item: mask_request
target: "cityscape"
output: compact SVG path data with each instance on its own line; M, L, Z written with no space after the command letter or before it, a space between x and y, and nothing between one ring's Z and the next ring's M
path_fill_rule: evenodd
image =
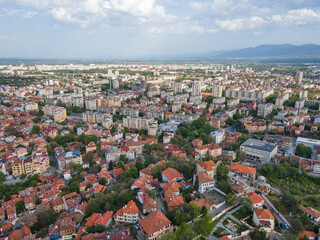
M96 240L320 240L320 40L320 5L318 1L286 0L273 1L241 0L63 0L0 0L0 178L0 240Z

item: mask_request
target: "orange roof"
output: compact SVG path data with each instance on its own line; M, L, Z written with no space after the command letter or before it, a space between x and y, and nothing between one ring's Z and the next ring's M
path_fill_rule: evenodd
M320 217L320 212L316 210L311 207L305 207L301 205L300 204L300 209L309 215L317 219Z
M195 204L199 207L202 208L203 206L209 209L210 207L211 209L212 204L210 203L208 199L202 198L204 199L196 199L190 202L190 203Z
M150 209L157 208L157 204L156 200L155 200L151 198L147 198L147 199L143 201L143 209Z
M123 174L124 172L125 171L121 168L117 168L113 170L112 171L115 176L119 176Z
M117 218L115 217L119 215L122 216L123 214L124 213L139 214L140 212L136 204L133 200L132 200L128 202L125 206L118 210L116 214L115 213L114 218Z
M268 210L270 209L254 209L254 210L256 214L260 220L274 220L274 218L270 211Z
M198 172L197 174L199 182L200 183L202 184L212 182L214 181L212 177L209 176L207 172Z
M173 168L168 168L161 173L166 176L169 181L172 181L177 178L183 178L183 176L180 172Z
M99 213L93 213L88 219L87 217L87 221L85 225L85 226L89 226L104 225L109 221L113 214L113 212L111 211L107 211L107 212L103 214Z
M174 193L178 193L180 192L179 188L180 188L182 184L174 181L173 182L167 183L164 184L164 187L165 195L172 195Z
M184 200L182 196L166 196L166 200L168 207L177 207L181 206L184 202Z
M305 231L307 230L303 231L299 233L298 234L299 239L304 239L305 235L309 240L309 238L313 238L317 239L318 235L319 234L317 234L312 231Z
M264 200L261 196L254 192L250 192L250 193L245 194L244 197L247 197L251 200L253 204L257 204L263 202L261 201L265 201Z
M236 163L233 163L229 168L230 170L237 171L241 173L249 174L250 175L254 175L256 171L256 169L252 167L250 167Z
M216 165L213 160L209 160L211 161L199 162L197 162L197 166L198 165L206 171L211 171L215 169Z
M171 224L171 222L162 212L158 210L156 211L151 213L146 217L145 218L140 220L139 222L141 227L147 234L148 235L150 235L157 232L161 230L166 226L170 224Z

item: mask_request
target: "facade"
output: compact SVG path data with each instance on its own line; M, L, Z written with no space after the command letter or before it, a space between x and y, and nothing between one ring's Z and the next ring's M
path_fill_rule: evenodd
M278 148L277 144L269 143L257 140L252 139L248 139L247 141L243 143L240 147L240 150L246 153L247 161L258 164L265 163L269 162L274 156L277 152Z
M140 216L140 212L135 202L131 200L125 206L118 210L116 214L114 215L114 219L116 222L129 223L135 223L139 220Z
M258 107L258 115L265 117L271 114L273 109L273 104L271 103L266 103L264 104L259 104Z
M45 106L47 107L43 107L44 114L47 116L53 117L54 121L57 122L62 122L66 119L67 113L66 114L66 109L62 107L50 106Z
M167 233L172 231L173 229L171 222L161 211L157 210L158 211L153 212L143 219L139 221L139 223L141 227L142 232L147 240L156 240L161 239L162 236Z
M222 97L223 89L223 87L218 85L214 85L212 89L212 93L213 97Z

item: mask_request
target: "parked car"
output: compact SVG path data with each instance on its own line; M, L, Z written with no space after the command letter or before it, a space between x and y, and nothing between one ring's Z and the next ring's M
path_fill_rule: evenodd
M285 224L281 223L279 224L281 228L281 229L285 230L286 229Z

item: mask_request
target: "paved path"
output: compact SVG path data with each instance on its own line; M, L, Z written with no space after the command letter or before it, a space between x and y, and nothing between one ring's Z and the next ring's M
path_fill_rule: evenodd
M218 228L220 227L226 230L229 234L234 235L236 234L224 226L223 223L227 218L230 218L236 222L241 225L243 225L238 219L231 215L235 212L238 211L241 207L241 205L238 206L232 210L226 213L226 214L217 224L214 228L212 232L210 237L208 238L211 240L213 240L218 239L214 236L213 235Z

